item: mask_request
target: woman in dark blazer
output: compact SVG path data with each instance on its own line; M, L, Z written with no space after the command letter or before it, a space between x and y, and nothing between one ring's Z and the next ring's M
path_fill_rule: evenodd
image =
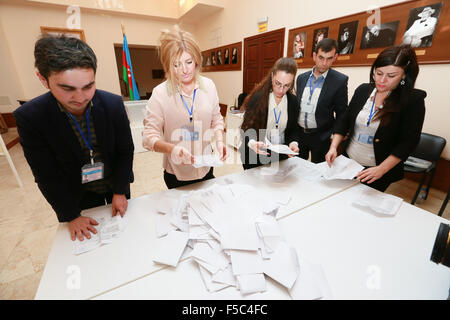
M360 85L356 90L346 111L336 124L332 143L325 159L330 167L336 156L339 144L348 136L344 143L343 149L346 156L355 160L366 168L355 177L360 181L380 191L385 191L390 184L403 178L403 163L414 150L419 141L425 114L424 100L427 92L413 88L419 71L416 54L410 46L392 46L380 53L370 69L370 83Z
M297 65L294 59L290 58L279 58L264 79L255 88L246 99L242 108L245 110L244 118L241 127L243 135L240 149L241 157L244 169L248 169L279 160L286 159L288 156L271 152L267 149L266 140L273 144L287 144L293 152L298 152L298 142L294 141L299 113L299 108L297 98L292 92L294 84L294 80L297 70Z

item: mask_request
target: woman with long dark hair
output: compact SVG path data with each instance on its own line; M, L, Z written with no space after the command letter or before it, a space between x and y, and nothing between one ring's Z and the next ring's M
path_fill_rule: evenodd
M339 144L348 136L343 147L345 155L363 165L366 168L355 177L360 181L380 191L385 191L390 184L403 178L403 163L414 150L419 141L425 114L425 107L424 100L427 92L414 88L419 69L415 52L409 45L390 47L382 51L372 65L370 72L370 83L362 84L357 88L345 113L335 125L333 139L329 150L326 156L326 161L330 167L336 157Z
M245 110L244 118L241 127L243 134L242 144L240 149L242 162L244 169L248 169L272 162L279 159L284 159L288 156L274 153L267 150L266 139L273 144L289 144L290 149L295 152L298 152L298 142L294 141L299 113L299 108L297 98L292 92L294 84L294 80L297 70L297 65L294 59L290 58L279 58L263 80L255 88L245 100L242 108Z

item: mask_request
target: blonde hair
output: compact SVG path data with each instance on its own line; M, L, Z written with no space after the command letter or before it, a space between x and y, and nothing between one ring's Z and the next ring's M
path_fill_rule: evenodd
M200 49L192 34L186 31L181 30L178 25L175 25L173 30L163 30L159 40L161 44L159 49L160 59L164 69L167 80L171 83L173 88L175 89L177 84L177 79L173 77L174 71L174 63L181 55L184 51L190 54L196 65L196 72L194 78L194 82L199 75L202 63L202 57Z

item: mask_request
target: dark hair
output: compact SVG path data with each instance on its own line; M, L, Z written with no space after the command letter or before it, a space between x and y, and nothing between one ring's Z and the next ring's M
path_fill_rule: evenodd
M382 109L375 118L381 118L385 115L387 115L392 112L398 112L410 95L414 87L419 72L419 68L415 51L410 45L401 45L399 46L392 46L382 51L375 60L370 71L370 81L373 85L375 83L374 76L373 76L376 69L382 67L391 65L399 67L404 70L405 77L403 79L405 84L399 84L384 101Z
M335 49L335 52L337 52L338 44L336 40L331 38L326 38L317 43L317 44L315 48L315 53L317 54L320 48L323 52L327 53L334 49Z
M269 72L263 79L252 91L245 99L242 109L245 110L243 122L240 128L245 131L251 128L258 131L266 127L268 112L268 105L269 95L272 90L272 75L277 73L279 71L283 71L294 76L294 79L297 72L297 62L292 58L288 57L284 57L277 60ZM248 106L249 101L254 98L255 93L260 93L258 100L250 106ZM292 93L294 85L294 80L288 92Z
M38 40L35 45L34 55L35 57L35 66L38 70L40 74L48 80L48 78L52 72L57 72L77 68L93 69L95 74L97 65L97 60L94 52L86 43L79 39L70 37L62 36L55 37L53 36L45 35Z

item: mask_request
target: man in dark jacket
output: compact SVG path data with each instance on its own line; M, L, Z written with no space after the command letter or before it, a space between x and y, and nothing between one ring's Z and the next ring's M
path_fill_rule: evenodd
M72 240L90 238L90 232L98 233L94 226L98 224L94 219L80 215L81 210L111 203L113 217L118 213L123 216L127 208L127 201L130 197L130 184L133 180L132 166L134 147L126 111L121 97L95 88L95 78L97 59L91 48L81 40L74 38L44 36L36 42L34 54L38 77L44 86L50 91L31 100L20 107L14 112L20 137L25 156L31 168L37 184L43 195L55 211L60 222L68 222Z
M330 139L336 118L339 118L344 112L348 104L348 76L332 69L331 66L338 56L337 51L337 41L333 39L327 38L319 42L313 55L315 65L312 70L303 73L297 77L297 96L300 107L300 113L298 121L298 137L294 140L299 142L299 156L304 159L308 159L311 152L311 161L317 163L325 161L325 157L330 145Z

